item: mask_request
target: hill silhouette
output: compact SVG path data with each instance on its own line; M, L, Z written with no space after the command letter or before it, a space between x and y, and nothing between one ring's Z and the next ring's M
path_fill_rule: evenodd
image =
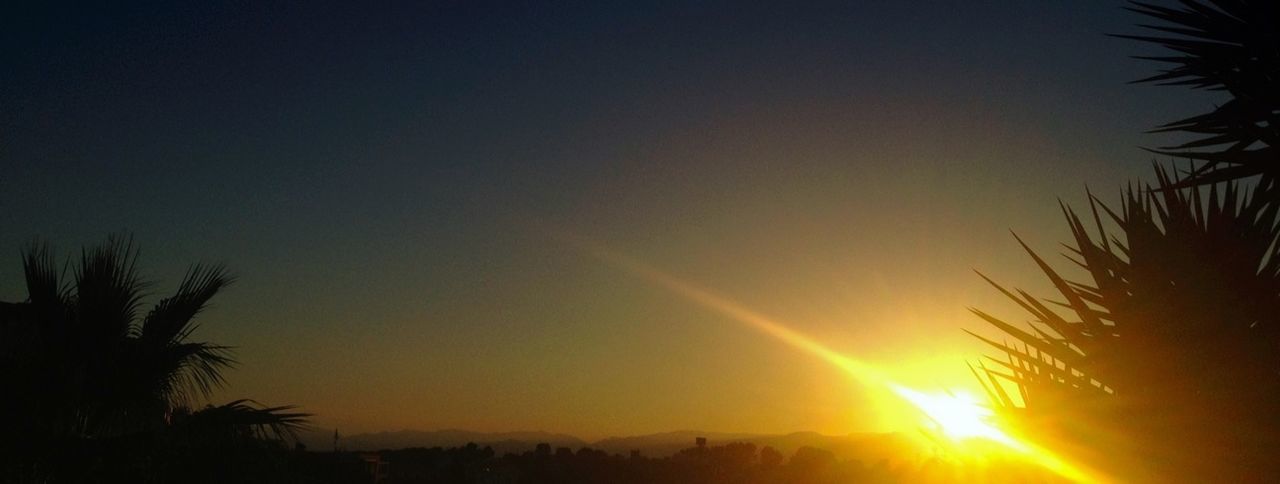
M693 446L696 438L705 438L708 447L735 443L750 443L762 448L771 447L788 456L805 446L825 450L842 460L858 460L869 463L917 457L922 450L906 436L898 433L854 433L846 435L826 435L814 432L796 432L784 434L735 433L686 430L630 436L611 437L592 442L571 435L541 431L481 432L458 429L442 429L430 431L408 430L356 434L341 437L340 447L349 451L370 451L415 448L460 447L473 443L481 447L491 447L496 455L524 452L541 443L547 443L553 448L569 448L575 450L587 447L611 454L627 455L635 449L645 456L657 458L666 457ZM317 431L306 439L308 446L317 451L332 448L332 435Z
M341 436L340 443L341 447L350 451L370 451L422 447L460 447L470 443L492 447L498 455L510 452L523 452L539 443L547 443L555 447L567 447L576 449L589 445L586 441L570 435L539 431L520 431L487 433L458 429L442 429L430 431L407 430L354 434L350 436ZM317 432L307 440L308 446L319 450L332 448L332 433Z

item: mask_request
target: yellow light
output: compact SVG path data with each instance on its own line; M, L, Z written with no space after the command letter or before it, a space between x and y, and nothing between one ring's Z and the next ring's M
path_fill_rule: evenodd
M736 321L828 362L867 385L886 389L921 411L949 438L958 441L968 439L987 439L1003 445L1030 460L1068 479L1078 482L1105 482L1109 480L1098 473L1064 461L1049 450L1035 445L1024 439L1016 439L993 425L991 421L993 412L968 395L964 397L931 395L899 385L877 367L839 353L783 324L722 296L611 250L599 244L562 232L552 234L554 238L564 241L619 269L647 280L701 306L718 312Z
M951 395L932 395L891 383L890 390L916 407L947 437L955 441L977 438L985 438L1021 450L1022 445L991 423L995 415L991 409L981 404L970 394L961 392Z

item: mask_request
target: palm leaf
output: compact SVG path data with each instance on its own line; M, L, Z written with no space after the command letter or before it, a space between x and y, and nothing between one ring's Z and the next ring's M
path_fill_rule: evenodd
M207 266L197 265L189 269L176 294L159 302L143 320L140 330L140 338L162 345L186 338L194 328L192 319L205 308L209 300L233 281L222 266Z
M1193 175L1156 167L1157 186L1140 192L1131 188L1123 196L1119 213L1089 195L1097 232L1089 232L1073 210L1062 210L1076 241L1069 258L1084 268L1088 281L1068 281L1020 239L1019 243L1065 300L1055 303L1072 316L1070 321L1024 291L1006 289L983 274L979 275L1036 320L1027 332L976 308L973 313L1018 343L1014 345L969 332L999 352L992 361L1004 371L982 367L981 383L1010 417L1050 422L1088 421L1133 438L1127 444L1132 452L1169 452L1151 460L1189 461L1193 449L1177 446L1177 431L1220 446L1270 448L1280 424L1273 410L1280 402L1280 318L1280 228L1277 203L1232 183L1200 188L1174 188ZM998 393L1000 381L1014 385L1022 396L1022 405L1012 406ZM1242 466L1265 462L1257 452L1241 451L1234 462ZM1235 425L1207 426L1201 422L1218 422L1217 410L1237 418ZM1100 216L1105 211L1116 230L1111 236ZM1275 183L1264 177L1260 185Z
M178 425L181 430L208 436L232 432L260 439L285 440L297 441L297 433L309 428L308 420L311 414L293 411L297 408L293 406L266 407L247 399L241 399L217 406L209 406L203 409L178 418Z
M1202 136L1172 147L1152 151L1173 156L1206 161L1197 177L1191 177L1175 188L1198 186L1274 172L1280 168L1276 146L1280 141L1280 35L1280 3L1268 1L1211 0L1207 1L1183 0L1179 8L1166 7L1144 2L1132 1L1129 10L1162 22L1139 25L1155 35L1120 34L1115 36L1160 46L1178 53L1171 56L1137 56L1168 66L1161 73L1133 82L1153 83L1227 92L1231 98L1208 113L1191 116L1158 126L1156 132L1180 131ZM1218 151L1190 151L1214 146L1226 146Z

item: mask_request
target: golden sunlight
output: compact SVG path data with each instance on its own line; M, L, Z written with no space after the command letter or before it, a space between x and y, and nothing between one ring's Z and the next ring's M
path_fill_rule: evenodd
M1080 482L1103 482L1107 480L1098 473L1067 462L1050 451L1034 444L1023 436L1016 438L994 425L992 410L967 393L958 392L946 396L933 395L902 386L876 366L839 353L783 324L731 300L593 242L564 232L552 232L553 237L578 247L610 265L661 286L696 304L718 312L737 322L775 338L788 345L818 357L839 368L868 386L886 389L924 414L932 425L948 438L958 442L982 439L1000 444L1024 458L1073 481Z
M911 403L927 416L926 427L936 428L942 434L955 441L976 438L983 438L999 442L1016 449L1024 447L1003 431L996 427L992 421L994 414L990 408L984 405L967 392L943 395L929 394L891 383L889 388L897 395Z

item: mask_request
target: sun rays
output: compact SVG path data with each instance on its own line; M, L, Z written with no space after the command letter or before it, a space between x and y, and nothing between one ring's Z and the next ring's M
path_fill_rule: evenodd
M993 442L1012 452L1065 478L1079 482L1107 482L1098 474L1067 462L1045 449L1031 443L1023 437L1011 435L994 422L993 412L977 399L965 393L927 393L901 385L874 365L835 351L784 324L721 295L612 250L598 243L560 231L547 231L556 239L574 246L610 266L664 288L686 300L719 313L731 320L772 337L794 348L821 359L839 368L863 385L892 394L921 414L922 427L958 444L977 439Z
M955 441L976 438L988 439L1005 445L1016 450L1024 450L1025 446L1007 434L991 422L995 415L992 410L967 393L946 394L940 395L926 393L894 384L888 384L893 393L912 404L926 416L939 433Z

